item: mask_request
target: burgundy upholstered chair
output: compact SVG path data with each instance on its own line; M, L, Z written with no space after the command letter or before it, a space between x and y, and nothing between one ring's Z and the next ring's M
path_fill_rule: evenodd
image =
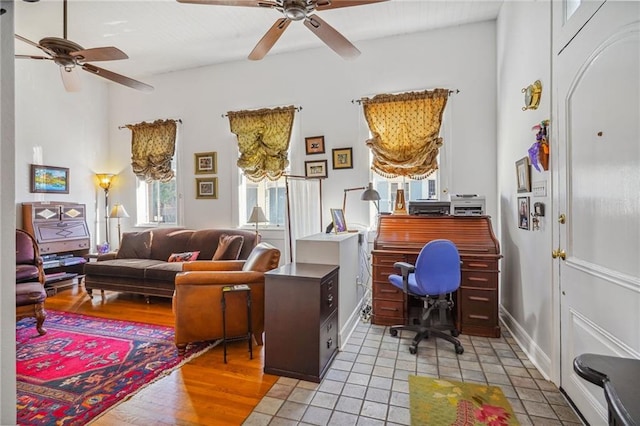
M36 329L40 335L44 335L46 331L43 326L46 316L44 305L47 296L44 288L45 276L42 264L42 259L39 254L39 250L35 239L25 231L17 229L16 232L16 312L17 320L26 317L36 317Z

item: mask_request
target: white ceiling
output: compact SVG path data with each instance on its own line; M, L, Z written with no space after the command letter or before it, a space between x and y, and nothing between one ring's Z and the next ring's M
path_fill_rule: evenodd
M114 46L128 54L130 59L98 63L100 67L135 78L160 73L238 60L244 60L264 34L282 14L276 10L253 7L181 4L174 0L68 0L68 38L86 48ZM380 3L315 12L357 46L359 41L495 19L503 1L473 0L392 0ZM61 0L43 0L33 3L15 0L15 32L37 43L43 37L63 37L63 9ZM300 22L293 22L264 60L279 53L311 48L328 48ZM16 40L16 53L42 55L38 49ZM364 56L366 51L360 48Z

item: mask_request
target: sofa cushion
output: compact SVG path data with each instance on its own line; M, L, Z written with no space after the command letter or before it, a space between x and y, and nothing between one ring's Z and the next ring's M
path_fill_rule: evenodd
M44 287L41 283L37 282L26 282L24 283L18 283L16 286L16 306L23 306L38 303L44 302L47 296Z
M157 228L153 230L154 235L153 242L151 246L151 251L150 258L152 259L166 261L172 253L179 253L198 250L199 249L188 247L187 245L195 230L191 230L182 228Z
M197 260L198 256L200 252L198 251L191 251L193 252L173 253L168 257L168 262L178 262L193 261Z
M145 279L148 280L161 281L165 281L173 283L177 273L182 271L182 262L172 262L170 263L162 263L147 267L145 270Z
M244 237L239 235L234 235L222 234L220 236L217 248L211 260L237 260L243 245L244 241Z
M142 232L126 232L122 234L122 238L119 249L116 256L117 259L147 259L150 257L151 247L153 240L153 235L152 231L144 231Z
M160 264L168 263L165 261L160 261L152 259L116 259L104 261L85 263L84 275L96 275L118 277L136 278L142 280L144 277L145 268Z

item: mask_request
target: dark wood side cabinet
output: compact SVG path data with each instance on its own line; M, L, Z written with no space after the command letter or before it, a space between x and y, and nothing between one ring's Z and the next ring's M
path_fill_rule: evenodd
M318 383L321 381L337 353L338 333L338 265L333 265L298 263L290 263L265 274L265 349L264 372Z
M372 253L373 273L373 312L372 323L382 325L408 324L411 319L409 298L400 290L388 283L388 275L399 272L392 267L395 262L401 261L415 263L418 253L427 242L436 239L448 239L455 243L461 255L461 287L456 293L456 326L462 334L491 337L500 337L498 317L498 282L500 247L492 229L490 216L425 216L403 215L382 215L379 219L377 232Z

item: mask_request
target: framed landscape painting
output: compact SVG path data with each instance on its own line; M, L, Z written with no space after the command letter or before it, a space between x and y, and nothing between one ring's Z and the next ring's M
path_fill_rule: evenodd
M69 170L68 168L31 164L30 183L30 193L52 193L69 194Z

